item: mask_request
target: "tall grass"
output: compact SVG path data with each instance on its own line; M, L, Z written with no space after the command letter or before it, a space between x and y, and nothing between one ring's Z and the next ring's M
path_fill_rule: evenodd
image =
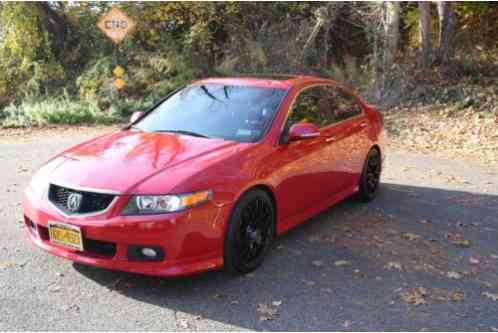
M103 111L98 107L96 103L85 101L73 100L65 96L63 97L29 98L24 100L18 105L12 104L6 107L3 111L3 121L0 120L1 127L19 127L42 126L49 124L80 124L103 123L110 123L120 120L117 115Z

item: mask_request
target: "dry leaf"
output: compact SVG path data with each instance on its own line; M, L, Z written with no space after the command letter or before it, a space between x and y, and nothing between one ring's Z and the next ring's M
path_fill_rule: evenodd
M498 293L483 292L482 295L485 297L490 299L494 301L498 301Z
M307 280L303 280L303 281L306 285L310 287L315 285L316 283L313 281Z
M266 321L275 319L278 315L278 311L275 307L269 306L270 305L260 303L259 305L258 303L257 311L260 315L259 320L262 321Z
M338 267L340 267L351 266L351 262L344 260L337 260L339 261L335 261L334 265Z
M179 327L184 328L182 329L187 329L189 328L189 324L187 319L180 319L178 322Z
M461 279L463 277L462 274L454 271L450 271L449 272L448 271L446 275L448 278L455 279Z
M470 256L469 262L472 264L479 264L480 262L477 258L471 257Z
M455 302L458 302L463 300L464 298L465 300L465 293L459 291L455 291L450 294L450 299Z
M420 235L412 233L404 233L403 236L403 238L408 239L406 240L412 241L420 239L421 237Z
M400 271L402 270L402 266L401 263L397 262L388 262L384 267L389 270L396 270Z
M278 307L282 304L282 301L280 300L276 301L274 301L273 300L272 305Z
M452 241L452 244L465 248L471 247L470 246L470 241L465 239L457 239Z

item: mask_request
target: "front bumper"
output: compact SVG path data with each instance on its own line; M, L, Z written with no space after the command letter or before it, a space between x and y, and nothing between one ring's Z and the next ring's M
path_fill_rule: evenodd
M68 217L63 215L54 207L45 200L34 199L25 193L23 200L23 206L27 237L33 244L55 255L80 263L104 268L157 276L180 276L220 268L223 264L223 248L225 227L229 214L229 205L219 207L212 202L181 212L168 214L144 216L119 216L118 212L128 199L124 197L119 199L109 211L102 215L89 217ZM82 252L50 243L48 232L48 221L54 221L79 226L82 232L84 248ZM143 246L160 247L164 253L164 260L154 262L130 260L127 254L129 246Z

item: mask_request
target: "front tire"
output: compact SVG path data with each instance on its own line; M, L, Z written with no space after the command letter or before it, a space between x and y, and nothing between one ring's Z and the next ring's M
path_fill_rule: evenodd
M228 227L224 247L224 267L228 272L238 274L244 274L252 271L261 265L269 250L275 235L275 208L269 195L264 191L259 189L255 189L245 194L237 203L228 222Z
M359 197L362 202L369 202L373 200L376 196L380 185L381 163L382 163L380 154L378 150L373 147L369 152L365 161L359 184Z

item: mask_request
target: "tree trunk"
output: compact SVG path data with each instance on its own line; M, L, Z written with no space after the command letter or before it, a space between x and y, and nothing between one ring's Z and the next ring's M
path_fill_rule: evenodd
M430 66L431 58L431 43L430 30L431 26L430 19L431 21L430 10L430 3L425 1L419 1L419 8L420 12L419 21L419 25L421 44L421 57L420 61L421 67L425 69Z
M399 2L393 2L391 1L384 4L384 31L385 35L384 56L384 72L387 72L392 66L394 62L394 58L398 49L399 41L399 20L400 6Z
M454 56L455 52L455 44L456 22L456 17L454 7L455 6L453 2L447 2L441 1L437 3L439 19L439 50L438 54L441 64L444 65L448 65Z
M48 2L41 2L37 4L40 8L41 12L45 14L48 21L48 31L52 36L55 43L52 47L56 55L61 54L64 49L64 46L66 34L66 22L65 18L57 13L51 6Z

